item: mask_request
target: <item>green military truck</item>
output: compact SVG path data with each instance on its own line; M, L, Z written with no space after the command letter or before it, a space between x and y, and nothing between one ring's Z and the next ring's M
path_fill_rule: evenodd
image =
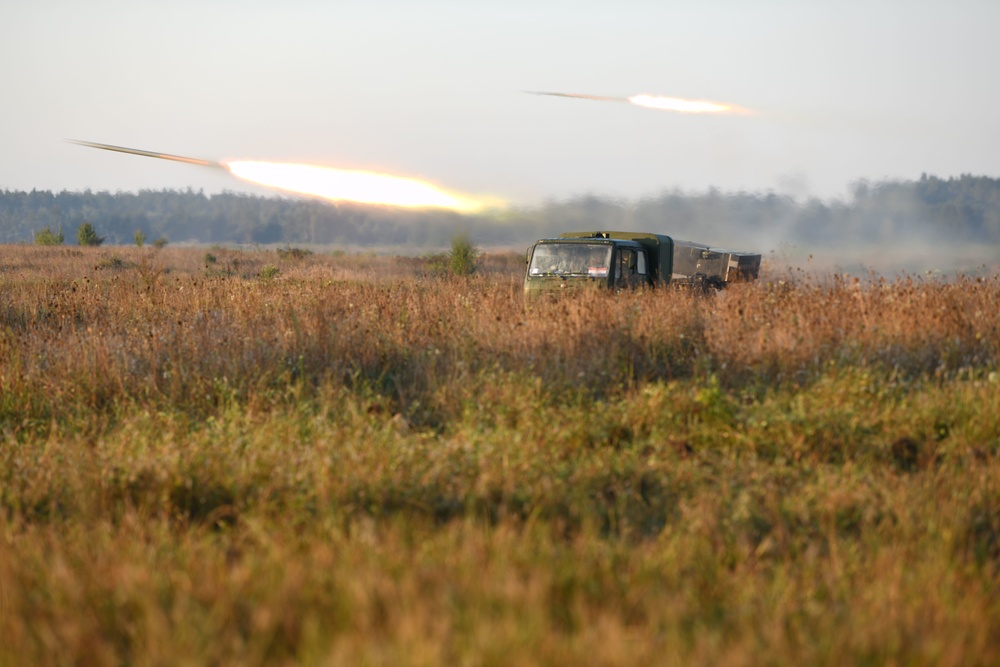
M567 232L555 238L541 239L529 248L526 254L524 289L526 299L558 291L575 290L587 287L598 287L612 290L665 285L680 285L719 289L732 282L752 280L758 277L761 254L731 251L674 239L667 235L640 232L598 231L594 232Z

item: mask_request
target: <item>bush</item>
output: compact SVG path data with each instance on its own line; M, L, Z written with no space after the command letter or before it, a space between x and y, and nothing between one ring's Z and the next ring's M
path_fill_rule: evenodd
M465 234L460 234L452 239L452 246L449 256L449 263L452 273L456 275L470 275L475 272L479 253L478 247L473 244Z
M133 238L135 243L137 247L141 247L144 245L146 238L145 234L140 230L136 230Z
M88 222L84 222L79 226L77 233L77 241L80 246L99 246L104 242L104 238L98 236L95 229L92 224Z
M311 250L287 246L284 248L277 248L277 254L280 259L284 261L299 261L308 256L313 254Z
M57 233L52 231L49 226L45 226L35 234L34 240L36 244L45 246L60 245L64 242L64 236L61 226Z
M111 256L101 258L98 262L96 268L99 269L117 271L133 267L135 265L116 254L109 255Z

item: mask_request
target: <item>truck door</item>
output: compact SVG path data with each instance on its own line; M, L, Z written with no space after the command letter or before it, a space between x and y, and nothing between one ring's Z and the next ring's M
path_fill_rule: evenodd
M621 248L615 274L616 278L616 288L635 288L641 285L646 285L649 279L646 254L644 250L632 248Z
M636 277L636 285L640 286L648 285L652 282L648 271L648 265L646 253L644 249L637 250Z

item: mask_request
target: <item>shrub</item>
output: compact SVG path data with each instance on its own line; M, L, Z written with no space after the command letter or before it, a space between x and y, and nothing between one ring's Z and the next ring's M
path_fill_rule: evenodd
M450 272L450 258L448 253L436 253L423 257L423 264L428 274L432 276L442 276Z
M282 260L289 261L299 261L312 254L313 254L311 250L287 246L284 248L277 248L277 256Z
M137 247L141 247L144 245L146 238L145 234L140 230L136 230L133 238L135 243Z
M268 264L260 269L259 275L260 279L266 281L270 280L276 277L280 272L277 266L272 264Z
M64 242L64 236L61 226L58 232L53 232L49 226L45 226L36 233L34 238L36 244L45 246L60 245Z
M135 265L116 254L115 254L101 258L95 268L107 270L120 270L130 268Z
M449 263L452 273L456 275L470 275L475 272L479 253L478 247L473 244L465 234L460 234L453 238L451 250L449 254Z
M99 246L104 242L104 238L98 236L95 229L92 224L88 222L84 222L79 226L77 233L77 241L80 246Z

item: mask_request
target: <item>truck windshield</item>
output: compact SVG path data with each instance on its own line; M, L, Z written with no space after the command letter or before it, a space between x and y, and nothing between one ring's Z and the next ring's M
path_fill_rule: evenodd
M550 275L564 275L598 277L607 277L610 265L612 249L610 245L602 244L562 243L540 243L535 246L529 267L529 274L533 276Z

